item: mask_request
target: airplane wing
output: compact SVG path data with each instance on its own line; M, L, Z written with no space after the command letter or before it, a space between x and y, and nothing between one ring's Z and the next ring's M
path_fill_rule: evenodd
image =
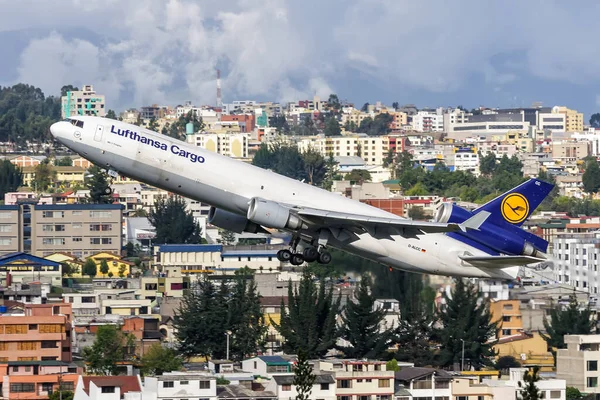
M504 268L514 266L519 266L537 263L547 261L547 260L540 258L529 256L459 256L460 259L471 264L476 267L493 268Z
M489 213L484 212L475 216L461 224L451 223L441 223L421 221L399 218L376 217L347 213L307 208L291 210L304 220L310 223L330 227L357 227L365 229L369 231L373 229L379 230L384 229L405 236L411 236L428 233L438 233L464 231L467 229L478 229L489 215Z

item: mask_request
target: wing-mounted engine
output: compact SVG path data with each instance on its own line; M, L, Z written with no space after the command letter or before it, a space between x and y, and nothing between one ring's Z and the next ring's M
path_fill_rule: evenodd
M250 202L247 215L248 220L257 224L271 228L297 230L307 228L306 224L295 214L290 211L292 210L276 202L254 197Z
M503 254L528 256L545 258L548 242L538 236L524 230L517 226L504 222L490 222L486 220L477 230L468 230L465 232L454 232L449 234L460 240L460 236L476 242L490 249ZM443 203L436 211L435 222L444 223L461 223L472 217L474 213L470 211L451 203Z
M253 233L259 233L264 231L261 226L253 222L242 216L220 209L211 206L208 217L209 223L223 229L238 233L246 232Z

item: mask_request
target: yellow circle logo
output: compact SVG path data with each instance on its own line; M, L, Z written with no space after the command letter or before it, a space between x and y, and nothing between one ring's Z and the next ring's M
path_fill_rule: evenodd
M516 193L511 193L504 198L501 204L501 212L504 219L510 223L516 224L521 222L525 220L529 213L529 204L526 198L522 194Z

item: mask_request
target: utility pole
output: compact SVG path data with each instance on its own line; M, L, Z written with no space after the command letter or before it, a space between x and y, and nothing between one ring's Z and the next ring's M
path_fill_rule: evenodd
M226 360L229 360L229 342L230 336L232 332L227 330L225 334L227 338L226 341Z
M465 371L464 370L464 359L465 343L464 339L460 339L462 343L462 351L461 368L461 372Z

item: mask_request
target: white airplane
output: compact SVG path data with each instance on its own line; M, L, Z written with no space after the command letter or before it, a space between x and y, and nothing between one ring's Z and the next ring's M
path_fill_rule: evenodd
M107 169L146 183L211 205L208 223L235 232L264 232L266 227L292 233L291 248L277 252L278 259L295 265L316 261L325 265L332 260L327 247L337 248L396 269L437 275L507 279L515 279L521 266L544 261L548 242L519 228L552 189L552 185L532 179L471 212L447 202L438 209L434 222L416 221L402 218L374 207L230 158L137 126L105 118L86 116L76 116L53 124L50 129L56 140L85 158Z

